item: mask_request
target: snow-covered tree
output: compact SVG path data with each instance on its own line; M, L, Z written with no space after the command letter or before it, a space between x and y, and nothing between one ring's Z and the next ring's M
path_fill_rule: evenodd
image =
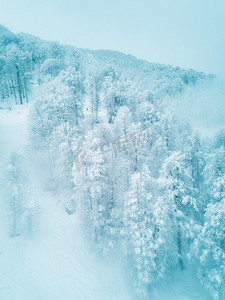
M204 217L204 224L201 229L194 242L192 251L192 255L196 257L199 261L200 265L198 272L202 284L209 292L214 299L225 299L225 197L222 200L214 204L210 203L207 207Z
M168 228L173 234L173 243L176 243L177 247L177 260L181 269L184 269L183 255L185 255L187 243L188 239L193 238L192 230L194 218L194 216L197 210L195 195L195 191L193 187L193 179L191 176L191 171L185 160L185 156L179 152L174 152L166 159L163 165L161 170L161 174L159 178L159 184L163 193L162 198L163 202L162 204L167 208L167 213L173 224L172 228Z
M135 173L131 176L130 187L125 194L124 201L124 210L122 234L124 240L123 245L125 252L129 258L130 266L133 271L132 276L136 287L139 294L143 297L147 296L149 291L154 289L157 285L159 280L162 276L162 269L160 269L160 261L164 258L159 256L158 250L163 241L157 234L157 224L156 220L154 199L152 194L154 189L156 186L156 181L151 176L147 166L143 166L141 172Z

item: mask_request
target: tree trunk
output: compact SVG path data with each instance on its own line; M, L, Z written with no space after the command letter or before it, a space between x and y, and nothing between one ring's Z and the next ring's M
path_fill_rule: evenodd
M20 78L18 65L16 65L16 67L17 73L16 71L17 75L17 80L18 90L20 102L21 106L23 104L22 95L22 89L21 82Z
M184 266L182 256L182 248L181 239L181 235L180 228L178 228L177 235L177 244L178 248L179 260L179 265L181 270L184 270Z

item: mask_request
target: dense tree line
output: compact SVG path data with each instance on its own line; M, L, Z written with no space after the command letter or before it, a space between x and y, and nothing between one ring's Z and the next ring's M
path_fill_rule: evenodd
M77 64L78 51L74 50L69 47L66 48L55 42L48 43L27 34L14 34L2 26L1 25L0 32L0 101L4 103L13 101L18 104L28 103L30 95L34 86L39 85L44 81L45 81L49 78L57 76L68 64L73 65L73 62Z

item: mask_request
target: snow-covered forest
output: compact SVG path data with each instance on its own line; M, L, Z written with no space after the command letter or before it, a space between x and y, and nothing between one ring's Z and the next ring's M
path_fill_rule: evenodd
M98 300L115 299L173 299L177 300L190 299L225 299L225 121L222 100L225 94L223 84L215 76L171 66L151 63L115 51L80 49L42 40L27 34L13 34L4 27L0 27L0 188L1 219L0 224L0 300L35 299Z

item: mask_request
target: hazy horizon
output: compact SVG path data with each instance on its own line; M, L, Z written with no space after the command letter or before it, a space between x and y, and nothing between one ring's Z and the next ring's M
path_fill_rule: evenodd
M81 1L63 0L41 0L36 3L25 0L21 0L19 5L13 0L0 0L0 23L15 33L21 32L31 34L46 40L57 41L63 44L69 44L81 48L114 50L133 55L141 59L156 63L168 64L185 68L190 68L207 73L212 73L225 78L225 37L223 33L225 26L225 1L198 0L184 1L173 0L169 2L165 0L135 1L120 1L108 2L101 0L94 1L88 0Z

